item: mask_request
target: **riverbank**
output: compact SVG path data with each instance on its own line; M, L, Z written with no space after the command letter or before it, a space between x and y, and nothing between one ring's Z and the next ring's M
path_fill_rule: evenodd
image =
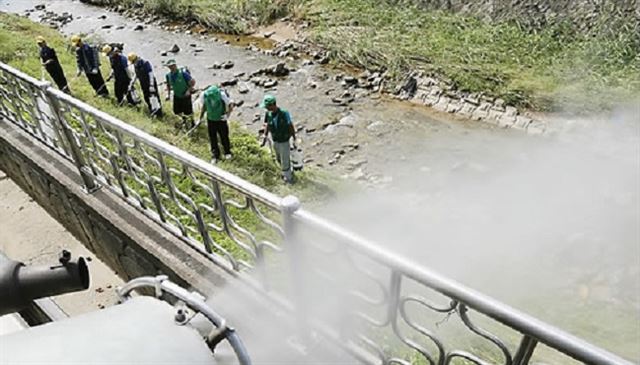
M508 284L522 283L523 300L514 304L565 328L604 347L635 360L640 358L637 351L637 295L632 302L610 301L611 291L603 291L599 287L615 285L598 277L586 279L587 287L582 296L589 310L576 300L575 290L553 289L571 280L540 268L540 260L534 260L521 249L523 235L532 241L550 242L550 257L565 247L548 239L546 227L540 227L537 213L547 216L544 198L562 196L540 193L536 179L517 182L503 181L502 174L511 170L510 165L492 161L497 156L508 157L525 172L531 172L530 145L523 145L522 141L545 148L545 142L555 136L529 137L521 133L473 122L452 121L448 113L446 121L434 120L427 110L384 98L359 97L350 106L336 107L331 100L335 94L345 92L334 80L336 74L317 66L300 66L301 62L286 62L297 70L280 80L277 90L271 89L293 114L302 130L307 156L313 152L317 161L308 164L322 163L327 171L335 172L353 168L349 178L366 181L373 171L383 171L379 180L392 188L375 190L374 195L384 195L399 203L390 208L347 201L345 205L357 211L356 217L367 220L362 231L379 241L388 242L395 251L408 238L388 232L391 225L406 236L409 227L426 227L417 237L420 250L411 250L407 255L430 267L439 263L446 268L450 260L439 260L435 256L448 257L467 268L469 276L459 276L461 282L471 282L469 278L487 277L485 284L490 285L499 277ZM154 24L144 25L144 31L133 31L137 24L112 12L66 0L46 1L46 8L59 14L73 7L74 21L60 28L67 36L81 31L105 42L128 41L127 50L135 50L158 66L165 59L159 53L178 43L183 51L173 56L182 64L189 64L200 84L228 80L243 72L248 73L277 62L261 53L247 51L202 38L197 34L184 35L187 30L172 32ZM448 227L446 216L437 211L424 213L429 209L458 207L462 213L470 211L469 200L453 190L454 201L437 201L446 187L459 188L484 201L476 219L470 218L491 236L480 242L467 224L451 226L455 231L467 231L473 234L472 247L488 254L481 256L461 249L457 242L443 243L426 224L431 223L436 227ZM485 247L516 223L535 229L542 235L516 234L510 241L510 247L532 266L531 275L544 270L550 279L546 285L532 291L529 281L515 279L514 272L528 271L495 251ZM495 211L496 198L487 194L481 182L496 177L497 195L527 186L532 191L522 194L541 205L532 210L507 196L504 212ZM246 102L238 110L238 120L249 128L259 123L251 123L254 113L261 112L255 105L266 89L252 85L248 94L240 94L239 89L246 80L239 76L238 86L229 89ZM585 276L608 256L620 245L607 234L601 247L576 275ZM544 179L554 191L576 167L575 161L555 173L547 172ZM345 209L333 208L325 215L344 225L352 223L353 216L338 214ZM592 191L583 183L594 180L589 175L570 185L569 191L583 190L592 196ZM556 165L558 157L567 154L561 151L545 154L543 167ZM213 63L222 63L233 59L236 65L229 70L205 68ZM556 222L564 228L564 219L586 211L573 207L570 212L562 215ZM40 3L23 0L18 3L21 8L8 10L20 13ZM420 214L407 214L415 220L406 220L399 213L408 206L414 206ZM637 275L614 272L610 275L615 279L623 275L637 285ZM203 133L190 142L206 149L206 137ZM636 202L623 194L613 200L608 192L606 201ZM621 223L619 209L605 215ZM32 55L31 43L16 50ZM389 239L376 235L375 227L391 235ZM606 179L607 173L594 168L593 175ZM488 267L495 268L494 275L478 275ZM638 256L617 248L627 260ZM498 222L490 230L484 222L492 218ZM564 256L560 251L557 262L566 268ZM514 214L511 208L522 205L522 214ZM505 301L510 299L495 291L490 293ZM505 270L500 263L513 263L514 267ZM586 141L583 145L602 145L597 141ZM582 240L579 234L574 242L579 248ZM475 281L473 286L485 291L485 287ZM606 305L607 315L597 316L591 313L602 313ZM397 224L389 224L391 215L396 217ZM313 89L306 79L312 79L317 85ZM324 95L329 89L338 89L330 96ZM66 72L73 72L73 66L65 65ZM570 132L561 137L572 138L576 134ZM533 297L541 304L533 308ZM600 323L612 323L604 330ZM639 291L630 289L623 292L631 294ZM469 259L459 259L465 251ZM378 218L371 218L370 212L378 214ZM179 137L168 135L170 142ZM362 200L369 203L373 199L367 197ZM571 251L564 254L575 257Z
M106 112L207 161L211 158L206 128L201 128L186 139L183 131L176 130L174 126L180 121L171 113L166 113L162 120L153 119L145 112L145 106L133 107L119 107L114 100L97 97L84 77L75 77L75 54L66 51L68 42L66 38L56 30L15 15L0 13L0 61L7 63L36 78L44 77L39 61L37 48L32 41L38 36L44 36L49 45L58 50L58 55L74 96ZM279 170L266 148L261 148L256 136L236 122L231 122L231 138L234 156L232 160L219 162L222 168L258 185L281 195L294 194L299 196L304 200L313 200L325 198L333 193L328 178L316 170L309 169L298 174L298 183L289 187L282 183ZM108 62L102 62L102 74L106 76L110 73ZM158 69L155 76L161 81L162 69ZM165 112L169 110L170 105L164 105ZM110 82L107 87L112 91L112 86Z
M321 47L336 65L347 65L374 72L378 71L388 79L387 90L394 92L397 86L401 86L407 75L416 71L443 82L446 92L459 94L461 98L478 99L482 96L503 101L505 105L536 111L550 111L565 110L591 112L610 108L633 99L640 93L640 42L632 14L623 13L613 19L614 9L603 8L601 15L590 15L588 29L579 29L568 22L558 21L534 28L516 19L504 19L488 22L468 14L425 9L413 4L420 2L405 2L401 5L373 0L285 0L274 2L255 0L207 2L199 0L166 1L156 0L135 1L129 0L84 0L88 3L112 6L121 12L129 10L134 14L146 14L185 23L197 23L207 30L235 34L247 34L283 18L298 28L300 41Z
M99 7L77 3L77 0L65 0L46 2L24 0L17 3L0 4L0 10L23 15L32 20L59 30L66 37L81 33L92 43L112 42L125 43L125 53L134 51L153 64L157 75L166 71L160 65L170 58L176 59L178 64L188 66L197 81L196 87L201 90L210 84L222 83L238 105L231 118L252 135L257 134L264 111L258 105L265 93L271 93L277 97L281 105L291 113L302 141L306 171L309 166L314 174L312 186L325 196L333 194L326 189L324 181L331 180L330 187L352 185L375 189L396 184L401 181L390 168L413 154L419 146L426 143L430 145L441 140L455 140L469 133L487 139L507 135L523 135L508 129L516 128L484 121L472 121L468 118L397 100L381 94L375 88L378 81L372 74L368 78L351 76L350 70L339 70L311 60L295 59L294 49L255 50L253 43L257 37L233 37L216 34L199 34L204 29L180 23L173 24L151 17L139 20L126 12L122 14ZM197 148L202 148L202 156L207 158L206 148L208 144L206 133L196 133L189 141ZM270 39L262 38L265 45L272 39L282 39L282 29L275 26L276 33ZM165 139L172 144L174 140L183 143L179 134L169 134ZM538 132L540 123L531 123L525 130ZM518 115L526 122L532 120L526 116ZM490 116L500 116L500 111L492 112ZM349 182L334 184L335 179ZM70 7L74 8L73 15L67 11ZM154 128L144 129L154 134ZM444 151L434 151L438 156ZM167 51L180 48L179 52ZM287 52L293 56L280 55Z

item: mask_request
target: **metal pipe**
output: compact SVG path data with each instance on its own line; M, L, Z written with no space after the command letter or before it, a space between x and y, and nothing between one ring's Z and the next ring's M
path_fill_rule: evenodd
M22 263L9 259L0 252L0 315L15 312L27 307L35 299L88 289L90 280L88 268L84 259L80 257L75 261L71 261L71 254L64 249L61 254L58 265L27 266Z
M142 287L150 287L154 289L156 298L160 298L165 292L178 299L192 309L200 313L210 321L216 328L215 335L208 339L214 342L208 344L213 350L221 338L226 338L236 355L240 365L251 365L252 363L248 352L239 336L236 332L234 328L227 326L225 319L211 308L204 300L201 296L190 292L174 283L168 280L166 276L149 277L148 276L134 279L125 284L123 287L118 289L118 295L123 303L131 299L131 292Z

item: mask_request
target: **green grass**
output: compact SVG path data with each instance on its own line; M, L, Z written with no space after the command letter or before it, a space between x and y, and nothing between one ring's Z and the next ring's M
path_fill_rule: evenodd
M44 36L50 45L56 49L74 96L130 124L205 160L210 158L208 137L204 126L191 136L184 138L184 132L178 132L174 126L178 121L178 117L167 115L161 120L151 119L146 113L146 105L139 108L117 106L115 100L96 97L85 76L75 78L75 55L67 51L67 42L58 32L18 16L0 13L0 61L7 63L36 78L41 78L41 68L34 39L39 35ZM330 185L328 176L317 171L307 170L296 175L297 183L293 185L284 184L280 177L280 170L266 149L260 147L256 136L232 121L231 141L234 155L233 160L220 162L218 166L272 192L282 196L292 194L309 203L322 200L333 194L333 189ZM278 234L261 222L251 211L227 206L229 214L240 226L255 234L257 240L267 240L278 243ZM176 188L191 197L196 205L212 205L212 196L185 174L175 173L172 178ZM171 199L163 198L162 202L167 212L175 218L169 222L194 228L196 222L189 212L185 212ZM147 204L154 210L145 181L139 183L129 175L124 175L129 195L135 200ZM238 259L249 258L225 233L211 232L212 239ZM157 166L145 159L140 150L132 149L130 154L147 174L160 175ZM98 130L94 133L97 140L117 156L117 143L107 134ZM245 199L232 189L222 186L225 199L232 199L241 205ZM218 212L204 213L205 223L221 226ZM268 218L278 221L280 217L265 207L257 204ZM97 159L95 164L105 171L113 171L109 163ZM178 161L167 158L167 165L177 170L183 169ZM155 187L158 192L168 194L167 185L158 182ZM196 178L203 182L207 181L202 173L191 171ZM125 160L117 157L116 161L121 169L126 168ZM245 242L248 238L238 230L233 230ZM126 143L133 145L133 140L127 136L122 136ZM109 74L104 61L102 68L103 75ZM169 113L170 105L164 105L165 112ZM111 82L108 87L113 91ZM91 120L87 121L91 124L96 124ZM188 202L181 200L184 206Z
M396 79L411 69L421 69L449 78L460 91L483 92L505 99L509 104L540 110L552 109L555 103L560 105L583 104L587 100L599 100L599 106L610 105L617 100L640 90L640 62L637 36L631 32L617 34L616 38L592 37L575 33L569 26L561 24L550 26L537 33L524 29L513 23L500 23L492 24L473 18L442 12L426 12L410 6L395 7L371 0L319 0L307 16L313 21L312 34L315 40L329 48L335 57L342 62L365 68L387 68ZM607 90L605 97L600 97L600 92Z
M300 4L304 3L304 0L220 0L216 1L204 0L147 0L142 2L135 0L90 0L86 2L101 5L119 5L129 8L141 8L146 11L180 20L195 20L215 30L225 33L241 34L247 32L257 24L264 24L294 12Z
M543 111L559 109L589 110L608 108L636 97L640 92L640 38L633 17L603 18L589 33L578 33L571 25L558 22L536 32L522 27L515 21L490 24L472 17L421 9L416 6L373 0L224 0L215 2L203 0L146 0L142 2L131 0L89 0L98 3L120 4L131 7L141 6L147 11L176 19L195 20L215 30L230 33L242 33L286 14L311 23L308 31L311 39L328 50L336 63L371 69L385 69L396 82L412 70L420 69L452 82L457 89L468 92L480 92L505 99L508 104Z
M73 55L64 51L67 45L57 32L19 17L0 13L0 60L39 78L40 69L35 46L30 40L39 35L45 36L58 51L66 73L71 80L71 86L77 97L119 118L202 158L208 158L208 142L203 129L190 138L180 139L173 128L174 118L169 117L162 121L153 121L138 109L116 107L112 101L93 97L93 91L84 78L72 79L75 67ZM236 156L233 161L222 163L222 167L266 188L282 195L290 193L301 195L307 200L325 196L330 193L323 183L318 183L318 172L306 172L301 175L300 183L291 187L283 185L278 178L278 171L267 153L259 147L254 136L234 124L232 138ZM586 328L580 328L581 333L593 332L587 339L630 357L636 354L633 340L621 342L618 338L637 338L635 327L615 326L605 331L591 324L614 323L634 323L635 317L626 313L601 313L600 308L596 305L580 313L558 313L563 320L556 323L562 327L574 328L577 323L585 323ZM277 235L258 221L253 214L244 210L229 208L231 216L240 224L256 234L257 238L277 241ZM195 198L195 204L208 204L210 200L202 189L185 177L173 180L177 187ZM467 341L460 337L460 348L477 349L489 359L500 360L499 356L491 346L473 340ZM247 259L247 255L241 250L224 234L216 234L212 237L236 258ZM182 224L193 225L192 219L167 200L164 205ZM127 184L144 198L148 198L146 190L132 179L127 179ZM544 354L545 359L559 359L550 363L565 363L567 359L549 351L550 355ZM220 219L212 214L205 217L207 223L218 224ZM407 349L406 353L399 350L401 356L408 358L416 355ZM542 296L540 306L545 308L548 304ZM238 199L237 195L225 189L231 198ZM166 187L160 185L158 189L166 193ZM615 335L614 331L623 331L623 336ZM573 299L559 298L560 303ZM586 321L578 316L588 317L592 321ZM272 260L272 266L277 266L277 260ZM380 338L385 338L389 333L382 333ZM427 363L418 359L418 364ZM614 66L618 61L612 60ZM173 160L172 166L177 166ZM150 166L148 172L153 172ZM607 68L612 66L602 65Z
M67 50L67 42L58 32L14 15L0 13L0 61L7 63L36 78L41 78L41 69L34 40L37 35L45 36L50 45L56 49L74 96L120 119L207 161L210 159L209 144L206 129L204 125L190 137L184 137L184 132L178 132L174 126L178 121L177 117L171 114L170 105L164 104L165 117L161 120L151 119L146 113L146 106L142 105L137 108L117 106L112 94L110 99L95 97L94 92L84 76L75 77L75 55ZM279 169L265 148L261 148L255 135L232 121L231 126L231 139L234 156L233 160L220 162L221 167L272 192L283 195L292 194L299 196L304 200L320 199L333 193L328 185L329 178L317 171L307 170L297 174L298 183L289 187L281 181ZM103 59L102 71L103 75L109 74L108 67ZM108 86L112 93L112 82Z

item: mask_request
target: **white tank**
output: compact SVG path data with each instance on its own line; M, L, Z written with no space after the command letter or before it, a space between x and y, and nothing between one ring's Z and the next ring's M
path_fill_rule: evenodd
M131 299L122 304L98 311L34 327L0 337L0 365L35 364L187 364L216 364L213 354L200 333L190 325L181 325L176 322L175 317L176 309L165 302L151 297L140 296Z

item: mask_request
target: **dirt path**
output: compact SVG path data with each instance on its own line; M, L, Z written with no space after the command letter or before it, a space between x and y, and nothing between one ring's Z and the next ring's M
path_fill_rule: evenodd
M90 286L86 291L54 297L55 302L70 316L93 311L99 308L110 306L117 302L115 291L116 286L122 285L123 281L109 268L99 260L12 181L0 169L0 250L9 258L23 262L27 265L47 264L57 262L59 252L63 249L70 251L74 257L82 256L89 260Z

